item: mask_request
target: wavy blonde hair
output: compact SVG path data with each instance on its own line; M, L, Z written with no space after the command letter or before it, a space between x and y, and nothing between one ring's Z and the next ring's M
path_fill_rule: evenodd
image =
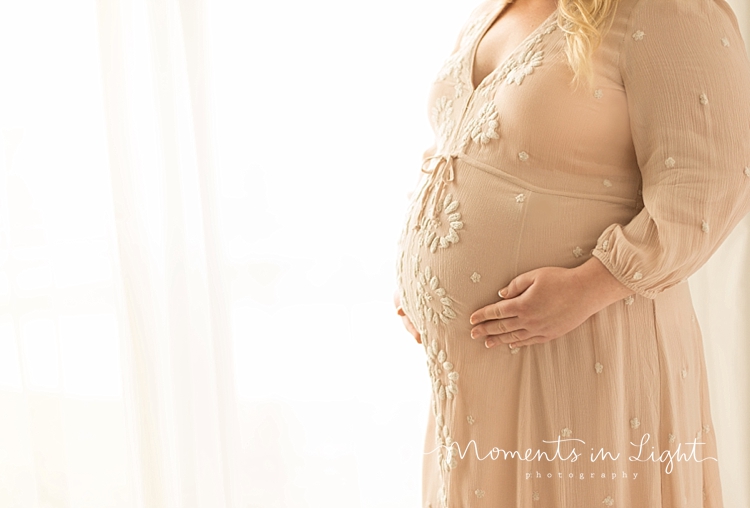
M565 53L569 65L575 74L571 82L577 90L582 80L591 89L594 75L593 70L592 55L601 43L604 36L611 26L614 18L613 14L619 0L558 0L558 13L557 18L558 26L564 31L566 39Z

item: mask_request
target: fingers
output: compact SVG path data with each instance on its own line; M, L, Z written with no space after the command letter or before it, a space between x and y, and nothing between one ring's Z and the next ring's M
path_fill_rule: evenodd
M470 317L470 324L474 325L492 320L499 320L518 316L514 310L515 306L515 302L507 301L503 300L486 306L474 312Z
M503 334L489 335L480 338L486 343L497 344L512 344L515 348L517 344L531 339L530 333L524 329L519 329Z
M513 332L515 338L511 340L508 334L501 336L496 336L490 337L485 340L485 346L489 348L497 346L501 346L505 347L509 344L511 344L513 349L521 347L548 342L550 339L540 336L528 337L523 340L518 340L519 332Z
M516 317L504 318L506 319L486 321L473 327L470 333L472 339L485 338L489 336L506 334L509 332L519 330L523 328L520 318Z

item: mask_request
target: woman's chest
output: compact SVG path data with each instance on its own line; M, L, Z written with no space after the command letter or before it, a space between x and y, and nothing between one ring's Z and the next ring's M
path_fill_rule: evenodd
M519 8L515 2L504 7L496 18L489 17L489 26L485 32L481 33L474 49L473 61L469 62L473 87L475 88L490 74L512 55L514 49L520 46L525 39L550 18L555 10L554 3L537 5L533 7L527 7Z
M594 72L593 88L587 88L584 83L576 90L571 83L574 75L565 55L566 38L554 15L549 17L530 34L475 86L473 80L473 56L478 55L480 37L490 33L480 17L468 29L461 45L444 63L431 88L428 99L429 119L435 133L437 153L464 153L494 167L531 166L578 173L598 173L605 167L629 173L636 167L629 122L626 94L619 74L617 54L617 34L607 34L592 57ZM491 62L489 50L484 57Z

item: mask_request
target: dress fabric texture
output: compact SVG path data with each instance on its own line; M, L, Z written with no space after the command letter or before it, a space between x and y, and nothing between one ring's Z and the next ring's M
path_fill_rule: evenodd
M570 86L573 73L564 56L565 34L557 10L534 30L474 89L471 76L477 44L508 4L495 0L479 3L461 30L455 48L438 73L428 96L428 112L436 143L425 152L421 179L413 194L399 242L397 276L403 310L421 333L432 389L423 458L423 508L557 508L614 507L722 508L719 459L710 409L702 336L686 278L700 268L750 210L750 64L735 15L725 0L621 0L594 58L594 88ZM633 294L599 311L569 333L550 342L511 349L502 344L490 349L470 337L469 316L476 310L499 300L496 292L521 273L547 266L575 268L594 255Z

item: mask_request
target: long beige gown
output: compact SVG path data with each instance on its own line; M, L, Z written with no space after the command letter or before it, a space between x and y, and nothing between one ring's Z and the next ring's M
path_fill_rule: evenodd
M404 310L421 333L433 390L424 448L422 508L580 508L604 506L635 508L718 508L723 506L715 435L710 410L702 338L686 279L705 263L750 208L750 65L735 15L725 0L620 0L612 25L594 56L595 86L574 91L569 83L573 75L564 57L565 36L556 11L532 32L475 90L470 82L477 43L506 6L505 0L490 0L477 6L460 33L456 49L441 68L429 95L429 117L436 136L435 145L425 153L422 178L413 196L399 244L397 275ZM571 332L548 343L510 349L504 344L490 349L470 337L470 313L499 299L496 292L521 273L544 266L576 267L594 255L634 294L604 308Z

